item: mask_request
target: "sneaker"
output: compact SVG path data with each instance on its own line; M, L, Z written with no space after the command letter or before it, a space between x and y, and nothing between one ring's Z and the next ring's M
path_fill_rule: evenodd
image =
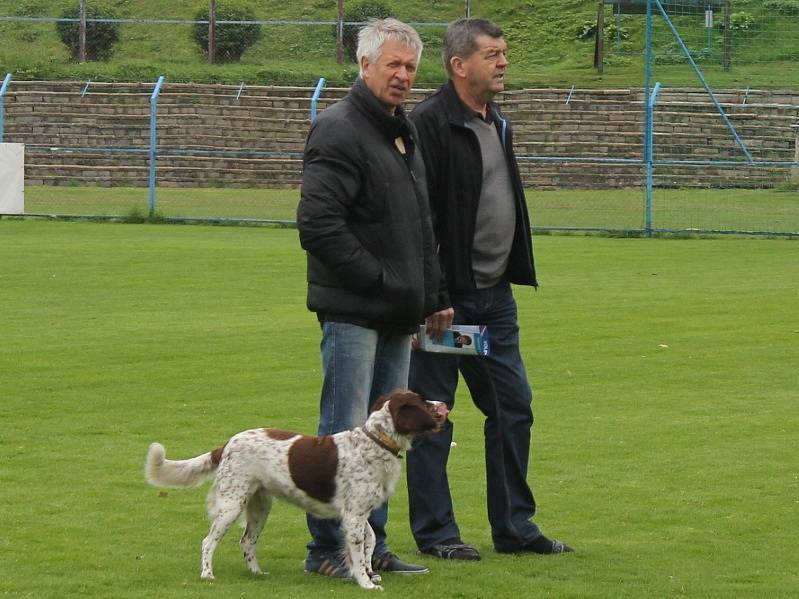
M429 573L429 569L424 566L404 562L397 556L391 552L387 552L381 556L372 558L372 567L375 572L385 572L408 575Z
M452 560L479 561L481 558L479 551L473 546L465 543L459 538L452 538L444 541L438 544L419 550L418 554L429 555L441 559Z
M532 553L546 555L566 553L574 552L574 549L556 539L551 540L542 535L532 541L518 548L510 549L496 548L497 553L509 553L513 554Z
M327 554L309 554L304 563L304 571L307 573L315 573L327 576L344 579L351 579L352 577L348 568L344 561L340 556Z

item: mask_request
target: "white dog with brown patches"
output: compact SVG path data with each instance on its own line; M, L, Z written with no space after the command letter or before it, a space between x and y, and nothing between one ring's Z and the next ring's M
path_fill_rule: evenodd
M270 428L252 429L236 434L222 447L188 460L166 460L164 447L156 442L150 446L145 466L145 477L150 484L161 487L186 487L196 485L216 473L207 501L208 514L212 522L208 536L202 541L201 562L201 578L210 580L214 579L212 564L214 551L231 524L246 511L246 528L240 542L248 569L255 574L261 573L256 556L256 543L269 513L273 498L286 500L319 517L340 520L345 543L345 560L355 581L363 588L382 590L380 577L372 571L371 561L376 538L367 520L371 511L387 500L393 493L401 471L399 452L410 448L413 436L440 430L447 417L447 408L442 402L427 402L411 391L399 391L378 399L363 427L327 436L315 437Z

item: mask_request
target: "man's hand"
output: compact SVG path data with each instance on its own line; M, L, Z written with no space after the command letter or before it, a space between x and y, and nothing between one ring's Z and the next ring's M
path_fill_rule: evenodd
M432 338L436 340L441 339L443 332L451 326L454 318L454 309L451 307L444 310L439 311L432 314L425 319L426 329L426 333Z

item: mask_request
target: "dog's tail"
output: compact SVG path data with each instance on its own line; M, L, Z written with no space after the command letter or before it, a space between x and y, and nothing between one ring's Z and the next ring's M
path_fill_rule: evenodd
M198 485L214 474L219 464L225 446L216 449L196 457L184 460L166 460L164 446L158 443L154 443L150 445L145 464L145 478L151 485L161 487L189 487Z

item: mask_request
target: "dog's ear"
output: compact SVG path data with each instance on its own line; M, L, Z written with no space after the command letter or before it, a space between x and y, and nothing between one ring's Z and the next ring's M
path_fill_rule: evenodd
M429 411L424 401L416 394L412 392L394 393L389 399L389 406L396 433L403 435L415 435L434 430L437 426L436 421Z
M383 395L378 398L372 405L369 410L369 413L375 412L381 410L385 403L389 401L390 397L389 395Z
M390 401L406 400L410 400L414 398L420 399L417 394L408 390L398 389L388 394L381 396L374 402L370 408L369 413L376 412L383 408L384 405Z

